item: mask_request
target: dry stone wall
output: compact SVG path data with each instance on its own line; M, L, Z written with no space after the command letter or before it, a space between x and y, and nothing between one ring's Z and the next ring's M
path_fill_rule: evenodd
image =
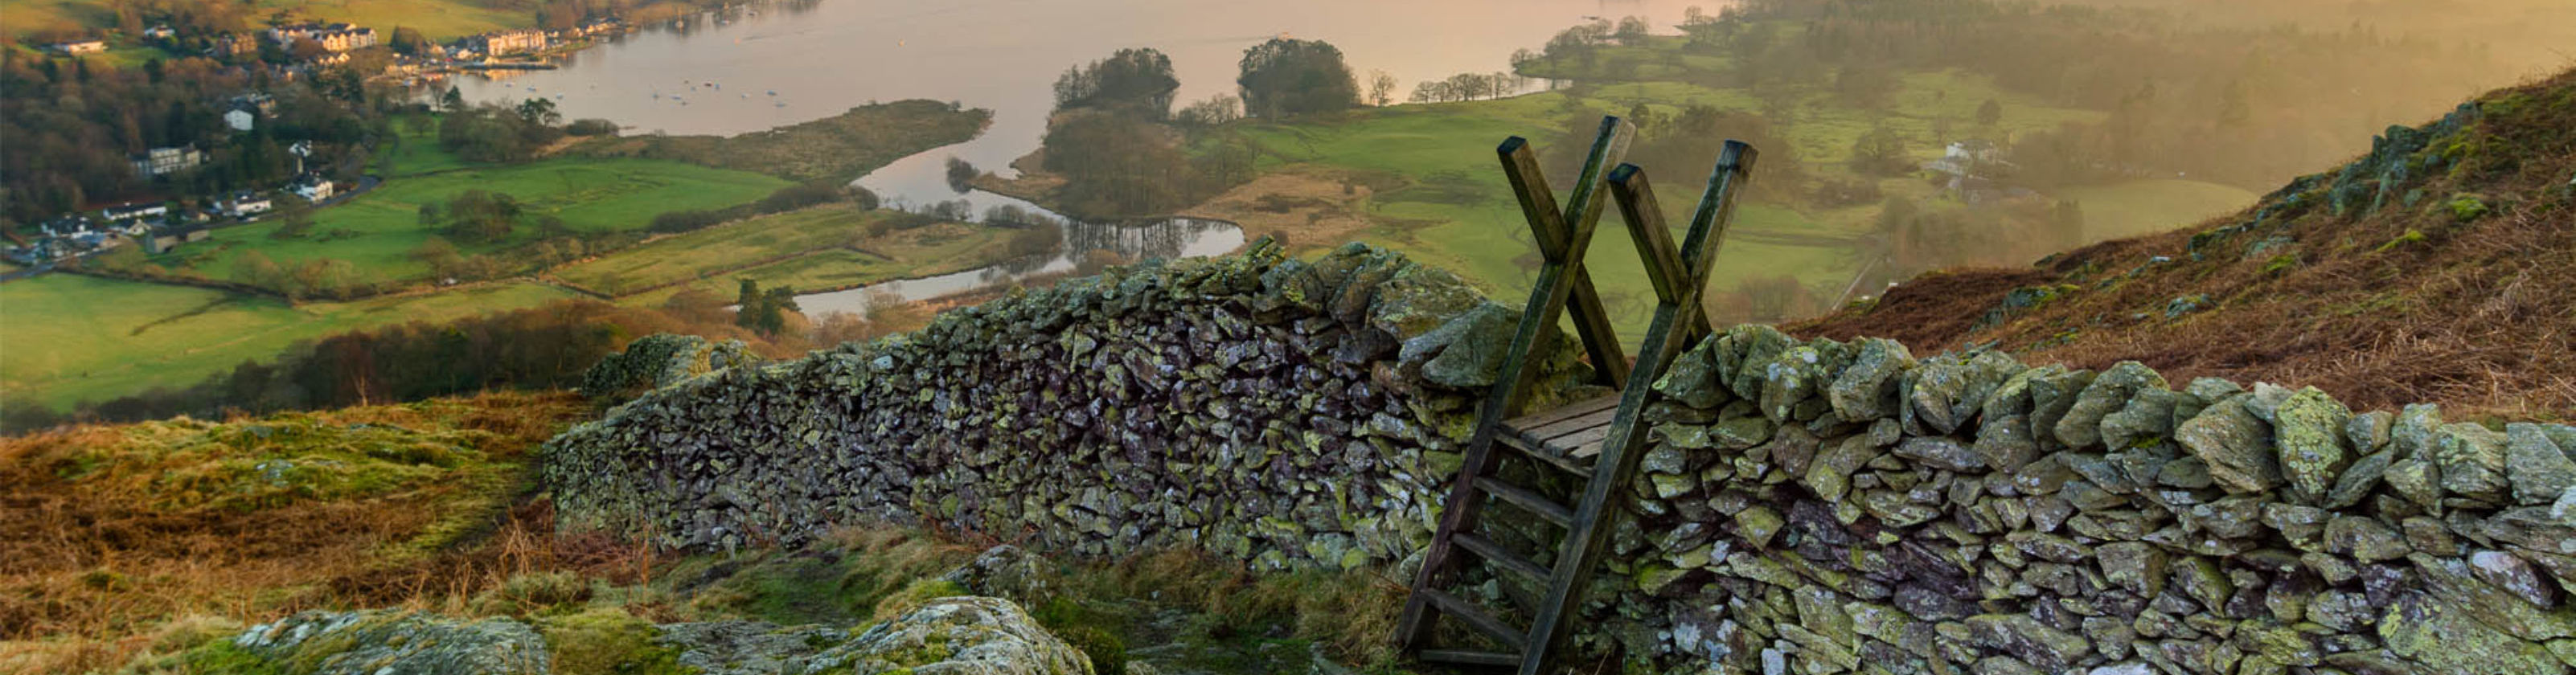
M1997 351L1917 359L1890 340L1800 341L1764 327L1738 327L1696 346L1655 387L1653 446L1597 594L1595 645L1614 644L1681 672L1838 673L2348 673L2570 673L2576 662L2576 458L2576 426L2446 422L2432 405L2356 414L2319 391L2206 379L2176 384L2133 362L2101 372L2027 366Z
M1648 454L1582 626L1581 647L1622 653L1647 672L1801 674L2568 673L2576 658L2576 426L2445 420L2433 406L2353 412L2319 391L2206 379L2178 384L2137 363L2097 372L2023 364L1998 351L1917 358L1890 340L1800 341L1765 327L1736 327L1692 347L1655 386ZM1200 546L1263 567L1384 564L1418 560L1480 388L1490 381L1515 318L1445 274L1356 246L1304 265L1264 248L1242 257L1141 267L949 315L918 335L827 352L795 363L721 371L654 392L552 442L544 468L567 525L656 532L668 544L711 548L807 537L837 521L913 514L1094 556L1168 544ZM1471 569L1468 592L1502 606L1536 591L1512 576ZM1546 391L1567 398L1582 370L1560 339Z
M837 524L916 518L1081 554L1116 555L1145 546L1194 545L1270 566L1383 564L1415 553L1436 521L1436 495L1457 466L1475 398L1492 380L1517 317L1451 275L1363 245L1344 248L1310 263L1290 259L1265 242L1244 255L1142 265L943 315L922 331L773 365L715 370L651 392L550 442L542 469L566 526L652 533L665 545L706 550L803 541ZM1586 372L1561 340L1548 388ZM694 372L705 351L638 342L686 359Z

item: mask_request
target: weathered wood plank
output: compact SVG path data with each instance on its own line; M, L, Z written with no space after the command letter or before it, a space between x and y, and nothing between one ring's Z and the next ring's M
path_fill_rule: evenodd
M1505 422L1505 427L1516 430L1527 430L1566 419L1613 408L1617 405L1620 397L1614 394L1570 404L1549 410L1526 415Z
M1585 430L1610 424L1615 416L1616 407L1586 414L1582 416L1559 421L1533 429L1523 430L1520 435L1524 438L1544 444L1552 439Z

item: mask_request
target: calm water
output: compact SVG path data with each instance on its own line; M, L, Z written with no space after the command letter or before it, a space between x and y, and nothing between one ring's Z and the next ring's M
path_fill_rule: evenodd
M1181 103L1232 91L1241 50L1277 35L1325 40L1341 48L1363 81L1371 70L1384 70L1399 79L1399 99L1419 81L1460 73L1508 71L1508 57L1590 17L1645 16L1664 33L1693 5L1714 11L1729 0L975 0L935 3L870 0L808 0L763 4L720 21L703 15L684 28L658 28L580 53L559 70L504 74L500 79L462 78L457 83L468 99L509 102L536 96L554 98L567 118L607 118L640 132L731 135L829 116L867 102L926 97L994 111L993 126L974 140L908 157L857 181L893 203L918 205L963 197L982 209L1019 201L982 192L956 193L944 181L944 162L951 155L1009 176L1008 163L1037 147L1052 103L1052 83L1064 70L1128 47L1153 47L1171 55L1182 84ZM1195 237L1168 248L1184 255L1220 254L1243 243L1239 230L1204 221L1163 227ZM1071 266L1083 243L1170 238L1168 234L1130 237L1084 231L1106 226L1076 226L1067 233L1072 247L1047 265ZM912 280L908 287L954 287L955 281ZM1006 278L1007 270L979 270L976 278ZM1140 247L1121 254L1158 253Z

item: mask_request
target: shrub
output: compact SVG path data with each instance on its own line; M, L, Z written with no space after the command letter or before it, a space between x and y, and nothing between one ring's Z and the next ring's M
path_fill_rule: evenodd
M590 136L613 135L619 131L618 125L611 120L591 118L577 120L564 127L567 133L574 136Z

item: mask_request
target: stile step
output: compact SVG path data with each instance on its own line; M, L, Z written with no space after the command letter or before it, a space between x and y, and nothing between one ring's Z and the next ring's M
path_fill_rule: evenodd
M1571 527L1575 517L1572 510L1530 490L1506 483L1489 476L1478 476L1475 480L1476 487L1505 501L1563 527Z
M1483 651L1440 649L1425 649L1418 654L1417 659L1424 662L1492 666L1516 666L1521 663L1522 655L1515 653L1489 652Z
M1452 543L1459 545L1487 560L1525 576L1540 580L1549 580L1552 576L1552 570L1506 549L1496 542L1471 533L1459 532L1452 535Z
M1490 614L1458 597L1441 590L1427 588L1416 591L1422 594L1445 615L1461 620L1474 630L1502 644L1512 650L1526 649L1527 636L1525 631L1511 627Z
M1589 481L1593 474L1592 468L1582 462L1576 457L1513 436L1505 436L1497 439L1501 445L1520 452L1525 456L1566 473L1580 480Z

